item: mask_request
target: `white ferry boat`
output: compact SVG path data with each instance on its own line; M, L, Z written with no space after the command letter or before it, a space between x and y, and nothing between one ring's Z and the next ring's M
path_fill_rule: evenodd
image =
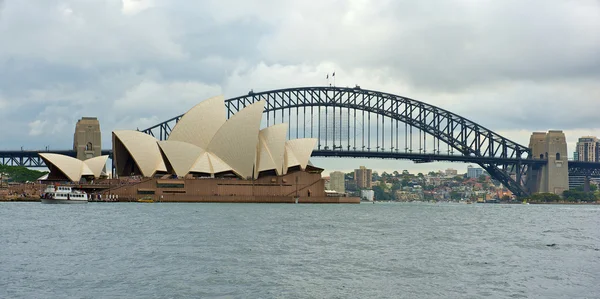
M88 198L87 194L83 191L79 190L74 190L69 186L60 186L48 185L44 191L41 196L41 202L47 204L65 204L84 203L88 203Z

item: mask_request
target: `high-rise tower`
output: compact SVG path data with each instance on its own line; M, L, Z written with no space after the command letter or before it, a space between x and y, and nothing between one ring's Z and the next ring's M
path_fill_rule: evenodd
M584 136L579 138L576 146L576 150L577 156L576 160L580 161L593 162L598 162L600 157L599 156L600 148L598 138L594 136Z
M354 174L354 179L358 188L363 189L369 189L371 188L372 178L372 170L367 168L361 165L359 169L355 169Z

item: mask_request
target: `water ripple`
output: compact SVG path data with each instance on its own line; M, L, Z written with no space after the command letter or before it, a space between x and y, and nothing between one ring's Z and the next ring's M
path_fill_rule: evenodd
M600 206L411 204L343 205L224 204L131 204L43 205L36 203L0 203L0 298L339 298L597 298L599 293L600 269Z

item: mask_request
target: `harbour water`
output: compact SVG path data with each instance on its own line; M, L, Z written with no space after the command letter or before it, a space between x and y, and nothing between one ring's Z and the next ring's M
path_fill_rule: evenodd
M85 205L43 205L39 203L0 203L0 298L483 298L600 298L600 206L557 205L411 204L312 205L276 204L197 204L90 203Z

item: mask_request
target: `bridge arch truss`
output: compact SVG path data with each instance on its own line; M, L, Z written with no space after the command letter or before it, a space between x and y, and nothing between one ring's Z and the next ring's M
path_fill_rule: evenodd
M359 88L327 87L301 87L259 92L251 92L247 95L229 99L224 102L228 118L245 107L260 100L266 101L262 125L267 126L280 123L288 123L288 138L318 138L318 144L312 156L337 157L351 157L408 159L418 162L445 161L460 161L478 164L497 180L518 196L524 196L528 194L525 181L527 172L531 165L543 163L546 161L530 159L531 154L528 148L498 134L476 123L449 111L429 104L402 96ZM142 131L160 139L165 141L182 114Z

